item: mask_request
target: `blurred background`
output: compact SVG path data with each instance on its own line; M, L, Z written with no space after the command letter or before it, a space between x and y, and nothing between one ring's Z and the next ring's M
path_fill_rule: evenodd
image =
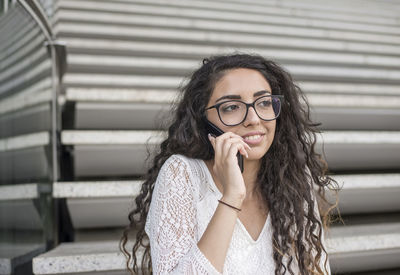
M335 222L327 237L332 274L400 274L400 1L396 0L319 0L186 0L2 0L0 6L0 274L124 274L125 259L118 250L118 241L141 184L140 178L146 170L147 151L155 149L165 135L165 126L170 116L170 108L178 87L192 71L200 65L203 58L213 54L239 52L260 54L281 64L292 74L309 99L313 119L321 123L322 134L318 136L318 151L324 155L333 176L342 188L339 194L339 207L344 223Z

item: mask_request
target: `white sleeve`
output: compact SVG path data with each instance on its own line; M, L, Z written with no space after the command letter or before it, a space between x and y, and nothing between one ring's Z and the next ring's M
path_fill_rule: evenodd
M153 193L145 228L146 232L149 237L153 274L220 274L199 249L197 245L196 235L198 228L197 221L196 192L188 162L184 157L177 155L172 155L164 164L161 168L154 187Z

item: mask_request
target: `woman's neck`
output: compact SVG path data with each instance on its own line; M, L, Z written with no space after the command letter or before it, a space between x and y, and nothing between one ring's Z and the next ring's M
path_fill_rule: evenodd
M245 158L244 159L244 170L242 175L246 186L246 196L243 202L245 204L249 201L254 201L254 199L259 198L256 188L257 187L256 183L257 177L258 172L260 168L261 160L249 160Z

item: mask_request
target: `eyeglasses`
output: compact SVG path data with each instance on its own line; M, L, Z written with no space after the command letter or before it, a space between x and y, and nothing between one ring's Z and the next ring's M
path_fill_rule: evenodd
M227 126L235 126L240 124L246 119L248 112L249 107L253 107L256 113L261 120L268 121L275 120L279 116L281 109L281 100L283 99L283 95L270 95L266 96L263 96L259 98L252 103L246 103L242 101L238 100L233 100L222 102L204 109L206 111L213 108L217 109L218 115L222 123Z

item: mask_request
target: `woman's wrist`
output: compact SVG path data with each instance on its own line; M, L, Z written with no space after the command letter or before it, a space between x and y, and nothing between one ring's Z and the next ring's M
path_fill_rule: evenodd
M233 208L241 209L243 200L242 198L237 196L233 196L223 195L220 200L229 205L235 207Z

